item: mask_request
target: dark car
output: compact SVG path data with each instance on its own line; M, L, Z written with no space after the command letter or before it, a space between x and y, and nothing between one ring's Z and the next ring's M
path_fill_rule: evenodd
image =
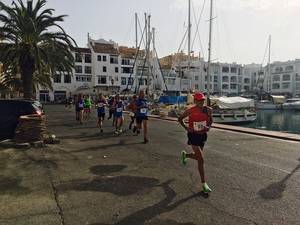
M35 102L31 100L15 100L11 99L13 100L0 100L0 139L11 138L14 136L15 130L17 126L19 117L23 115L37 114L39 115L43 114L43 112L41 108L35 104Z

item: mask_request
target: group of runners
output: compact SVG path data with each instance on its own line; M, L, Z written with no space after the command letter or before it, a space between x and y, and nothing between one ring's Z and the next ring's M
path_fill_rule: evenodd
M192 147L193 153L188 153L182 150L180 158L182 165L186 165L189 158L198 162L198 170L202 184L202 191L207 194L213 190L207 185L204 169L204 146L207 139L207 133L210 129L212 122L212 109L209 107L204 105L205 97L203 93L199 92L194 94L194 106L186 110L178 119L178 121L187 132L188 145ZM124 121L124 110L129 111L131 120L128 128L138 135L143 127L144 141L145 144L149 142L148 133L148 117L149 105L145 97L145 91L140 91L138 96L133 96L128 103L121 99L119 95L112 97L107 101L101 93L95 103L95 108L97 109L98 121L98 126L101 132L103 132L103 122L105 118L106 107L110 113L108 119L112 119L112 124L115 128L115 133L120 134L124 133L122 129ZM86 105L86 100L81 96L78 100L76 107L82 114ZM184 122L187 117L188 119L188 123ZM86 106L90 106L89 102ZM81 124L82 120L80 120Z
M108 120L112 119L112 124L115 128L115 134L122 134L124 130L123 131L124 117L124 111L126 110L130 112L130 117L131 119L129 127L130 131L132 129L135 134L140 134L140 130L143 128L144 139L144 143L149 143L148 132L148 117L149 105L145 97L145 91L140 91L138 96L134 95L130 100L129 105L127 99L122 99L119 95L113 96L107 101L103 95L99 94L98 98L93 103L89 97L83 97L82 95L78 95L78 98L75 104L76 112L76 119L82 124L83 119L87 119L90 117L91 107L94 106L97 110L97 115L98 119L97 124L99 128L101 133L103 132L103 120L104 122L107 109L108 108L109 115L108 116Z

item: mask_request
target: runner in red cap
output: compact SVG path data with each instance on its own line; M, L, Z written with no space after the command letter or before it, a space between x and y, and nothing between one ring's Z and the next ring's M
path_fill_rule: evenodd
M207 184L205 179L204 166L204 159L203 150L205 143L207 139L207 133L209 130L212 123L212 110L209 106L204 106L205 97L203 93L199 92L194 94L194 100L195 106L187 110L180 116L178 120L187 132L188 140L188 145L192 145L193 153L188 154L184 151L182 151L181 156L181 164L186 165L188 157L198 161L198 168L202 183L203 192L207 193L212 191ZM183 121L187 116L189 120L188 126L187 127Z

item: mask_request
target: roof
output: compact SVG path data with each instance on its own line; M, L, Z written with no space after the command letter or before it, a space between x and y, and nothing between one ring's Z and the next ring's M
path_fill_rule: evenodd
M137 49L135 48L131 48L124 46L120 46L119 49L120 54L122 58L135 58Z
M96 43L95 42L92 46L93 49L95 53L103 53L117 55L119 54L117 47L116 49L113 44Z
M74 48L73 51L83 53L91 53L91 50L88 48L84 48L76 47L78 48Z

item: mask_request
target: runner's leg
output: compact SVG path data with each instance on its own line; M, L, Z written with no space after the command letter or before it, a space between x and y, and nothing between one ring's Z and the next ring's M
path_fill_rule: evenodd
M149 141L148 138L148 121L147 120L143 120L143 126L144 140L145 143Z
M204 160L203 153L202 149L198 146L196 146L192 145L192 150L193 148L194 153L187 154L186 156L189 158L190 158L194 159L198 161L198 170L201 178L201 182L204 183L205 183L205 179L204 166Z

